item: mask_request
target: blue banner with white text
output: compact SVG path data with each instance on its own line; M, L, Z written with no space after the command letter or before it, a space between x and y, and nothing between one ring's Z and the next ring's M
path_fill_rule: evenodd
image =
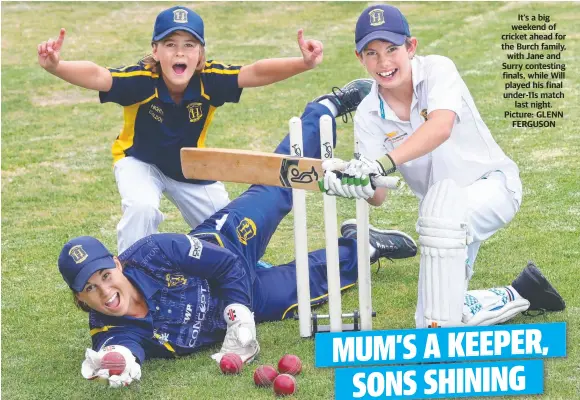
M431 362L523 359L564 357L566 353L566 323L557 323L495 326L424 329L337 333L318 333L315 338L315 367L335 367L416 363Z
M509 361L474 363L454 363L405 366L397 366L366 368L342 368L336 370L335 383L335 389L336 399L370 399L381 398L398 399L449 398L479 396L496 396L534 394L542 394L544 389L544 381L543 360L521 360L519 361Z

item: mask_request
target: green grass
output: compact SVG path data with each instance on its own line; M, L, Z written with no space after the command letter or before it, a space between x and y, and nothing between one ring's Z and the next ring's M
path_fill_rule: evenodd
M180 360L157 360L145 363L142 382L119 392L81 378L79 366L90 343L86 315L73 307L70 292L57 271L56 260L63 242L77 235L96 235L112 249L116 248L116 225L122 212L111 166L110 147L122 124L121 107L98 104L97 94L73 87L44 72L36 63L36 44L58 34L59 27L67 28L63 59L88 59L109 67L132 63L148 52L153 22L157 13L170 3L3 3L2 7L2 390L6 399L116 398L153 399L178 398L223 398L271 399L271 391L254 389L251 377L254 368L246 368L241 377L223 377L209 356L215 348ZM531 319L519 317L515 323L566 321L568 325L568 358L546 361L545 399L576 399L579 393L580 295L577 289L580 217L580 135L577 130L580 79L578 6L573 3L408 3L400 4L420 42L419 54L442 54L454 59L494 137L520 167L524 188L524 202L516 218L481 247L471 288L481 288L509 283L531 258L535 260L567 301L567 311ZM208 136L208 146L272 150L286 132L289 118L299 114L307 101L366 73L353 55L354 22L367 3L201 3L190 5L205 18L208 58L235 63L248 63L260 58L299 55L295 41L296 29L303 27L307 36L324 41L325 59L318 69L269 87L245 90L240 105L227 105L219 109ZM566 98L555 103L567 114L556 129L512 129L502 113L513 103L502 98L501 64L506 56L500 48L500 34L507 32L519 13L548 13L560 32L568 34L562 60L567 63ZM297 321L266 323L258 326L262 363L274 363L285 351L301 355L305 365L296 399L333 398L334 371L314 368L313 341L299 339ZM373 303L378 315L374 322L375 329L412 328L419 258L389 263L373 276ZM371 222L377 226L403 230L413 235L418 203L408 189L394 195L387 204L371 213ZM286 219L272 240L266 259L275 263L293 259L291 218ZM321 197L309 193L309 249L324 247ZM161 226L162 231L186 232L188 228L175 208L165 199L161 205L167 219ZM352 150L352 124L339 124L338 156L348 159ZM354 217L354 203L339 200L339 221ZM357 292L353 289L342 297L345 311L357 308ZM244 190L244 185L227 184L232 199Z

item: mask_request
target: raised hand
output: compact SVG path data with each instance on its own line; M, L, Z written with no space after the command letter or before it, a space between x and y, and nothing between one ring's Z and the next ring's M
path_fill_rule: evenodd
M60 61L60 51L62 47L64 40L66 32L64 28L61 28L59 36L57 40L50 39L38 45L38 61L39 65L45 69L50 72L56 69Z
M309 68L313 68L322 62L323 58L323 47L322 42L312 39L304 40L303 29L299 29L297 33L297 38L298 44L303 56L304 62Z

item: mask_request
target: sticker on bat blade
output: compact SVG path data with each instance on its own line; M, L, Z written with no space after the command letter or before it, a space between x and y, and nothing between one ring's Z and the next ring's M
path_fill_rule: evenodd
M311 183L318 180L318 174L313 165L310 171L301 171L299 167L299 160L285 159L281 162L280 175L280 181L283 187L293 187L295 183L302 184L306 184Z

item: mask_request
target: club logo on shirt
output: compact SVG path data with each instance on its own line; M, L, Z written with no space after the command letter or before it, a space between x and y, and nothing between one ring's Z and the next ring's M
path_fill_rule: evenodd
M186 10L182 9L178 9L174 11L173 10L174 17L173 21L177 23L188 23L188 14Z
M246 217L240 223L237 228L237 233L238 239L242 244L247 245L247 242L255 236L257 232L257 229L254 221Z
M397 143L405 139L408 135L405 131L401 133L397 131L391 131L393 132L386 133L385 136L385 146L387 141L388 142L392 144L393 144Z
M197 102L195 103L191 103L187 105L187 108L189 112L189 116L190 122L195 122L199 121L202 117L203 116L202 107L202 103Z
M82 262L86 259L87 259L88 255L81 245L75 245L70 249L68 254L72 257L75 263L78 264Z
M166 274L167 287L176 287L178 286L187 284L187 280L183 275L179 274L168 274L170 273Z
M374 9L369 12L370 21L370 25L373 26L379 26L384 24L385 22L384 15L384 11L381 9Z
M427 109L423 109L420 113L421 117L423 117L426 122L428 119Z

